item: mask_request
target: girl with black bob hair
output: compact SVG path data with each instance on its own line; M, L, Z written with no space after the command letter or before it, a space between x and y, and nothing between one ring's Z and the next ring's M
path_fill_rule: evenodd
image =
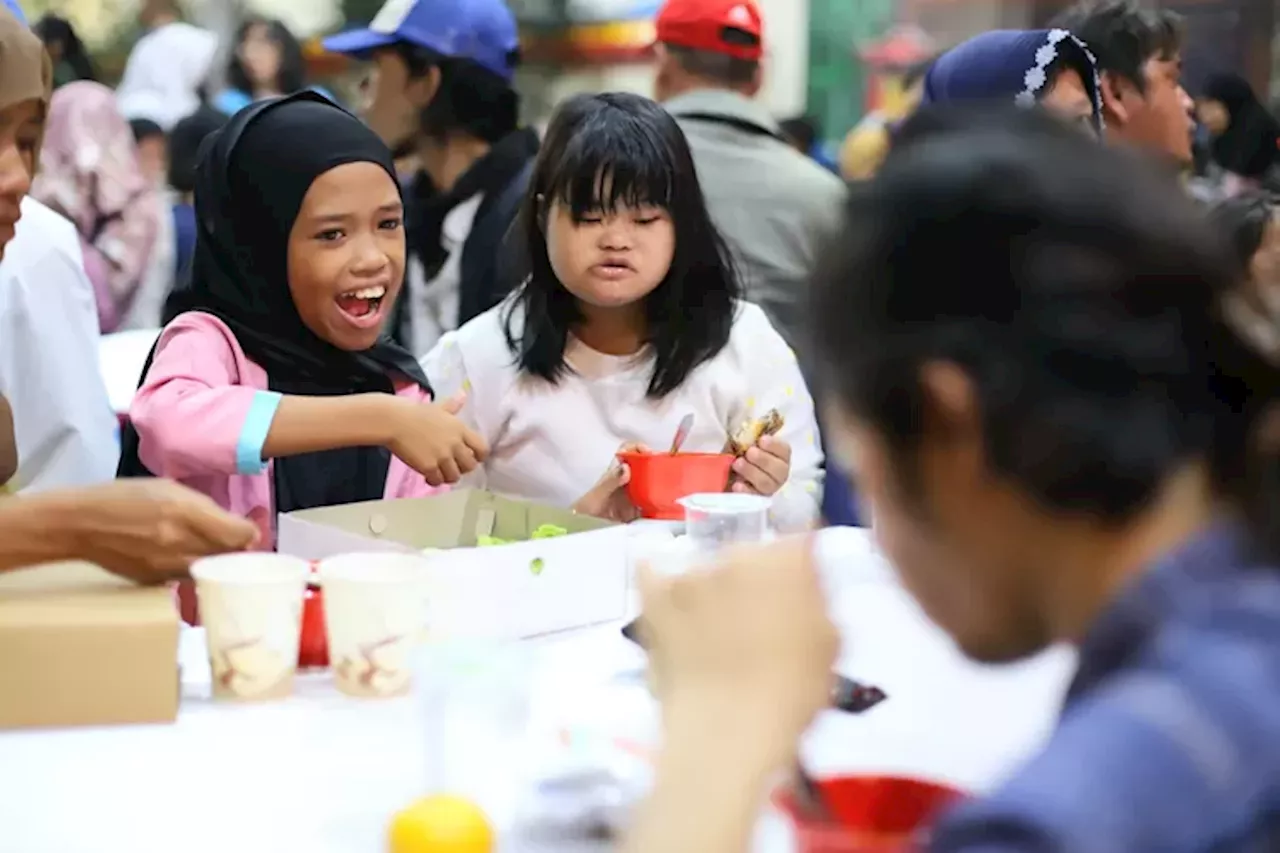
M637 513L624 494L629 471L614 460L620 446L632 443L666 450L685 415L695 416L685 451L718 452L743 423L777 408L785 426L736 463L734 490L775 496L775 522L785 527L804 527L816 519L820 458L812 403L793 354L757 306L741 301L741 288L729 251L710 220L686 140L673 118L654 102L632 94L581 95L565 102L554 115L535 165L516 229L528 252L525 282L503 303L443 338L423 363L441 393L462 389L471 395L460 416L489 441L491 454L481 473L488 488L520 497L574 507L582 512L627 520Z
M930 832L922 851L1160 851L1166 853L1275 849L1280 781L1280 340L1280 310L1248 290L1224 237L1158 165L1080 134L1033 110L1010 114L965 107L951 129L894 149L876 179L856 189L815 284L812 318L827 398L828 447L841 467L855 474L878 541L906 589L967 656L981 662L1019 661L1061 642L1078 646L1077 664L1055 730L1037 755L993 792L955 805ZM842 567L816 565L828 551L797 539L683 577L640 577L647 632L667 720L685 720L663 738L684 748L678 760L661 758L650 809L643 810L627 851L740 849L758 804L754 785L736 783L737 800L680 778L680 770L715 762L724 779L766 780L793 761L800 735L829 698L831 667L839 650L820 582ZM722 707L753 723L725 732ZM948 260L963 264L964 278L939 273Z

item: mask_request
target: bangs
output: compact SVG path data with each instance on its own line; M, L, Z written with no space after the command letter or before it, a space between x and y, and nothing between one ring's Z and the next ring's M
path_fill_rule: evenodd
M675 202L676 185L675 154L652 126L627 117L632 120L587 121L576 131L551 169L543 193L548 201L557 201L566 206L576 221L593 214L612 214L622 207L656 206L670 211Z

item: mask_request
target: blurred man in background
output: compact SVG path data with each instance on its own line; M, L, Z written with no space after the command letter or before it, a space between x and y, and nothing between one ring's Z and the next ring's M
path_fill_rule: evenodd
M1184 32L1181 17L1173 11L1141 7L1131 0L1089 0L1064 12L1052 24L1069 30L1089 46L1098 63L1102 86L1102 97L1107 138L1135 146L1173 162L1179 169L1188 169L1193 165L1194 104L1181 83Z
M837 220L845 190L839 178L793 147L765 106L755 99L763 84L763 19L753 0L668 0L656 19L658 63L655 95L677 119L688 138L711 215L735 254L749 300L761 306L782 335L794 346L803 333L802 316L818 245Z
M424 355L442 335L497 304L514 284L512 259L504 240L524 193L538 147L537 133L518 127L519 98L511 82L520 57L515 19L502 0L389 0L368 28L327 38L325 49L369 60L373 66L364 118L400 158L412 154L421 168L409 190L408 243L410 254L406 296L398 303L394 334L415 353Z

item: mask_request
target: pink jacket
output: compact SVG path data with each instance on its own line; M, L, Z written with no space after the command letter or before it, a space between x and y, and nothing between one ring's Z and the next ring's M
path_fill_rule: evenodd
M262 530L262 550L274 550L275 536L271 461L263 461L261 451L282 395L268 390L268 378L264 369L247 358L230 329L219 318L193 311L179 316L165 328L157 343L153 363L131 405L129 416L139 436L139 457L156 476L174 479L207 495L225 509L255 521ZM444 490L430 487L423 477L393 455L388 472L384 498L420 497ZM396 395L429 403L430 393L414 382L396 383Z

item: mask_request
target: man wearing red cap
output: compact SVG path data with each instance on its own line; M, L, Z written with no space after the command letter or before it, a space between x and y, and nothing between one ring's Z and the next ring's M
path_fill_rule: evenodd
M785 139L776 121L755 97L762 86L764 45L762 16L754 0L667 0L656 21L658 65L654 94L678 120L691 144L700 181L714 220L735 253L750 300L760 305L793 347L803 334L801 323L817 242L837 224L845 190L841 180L793 148Z

